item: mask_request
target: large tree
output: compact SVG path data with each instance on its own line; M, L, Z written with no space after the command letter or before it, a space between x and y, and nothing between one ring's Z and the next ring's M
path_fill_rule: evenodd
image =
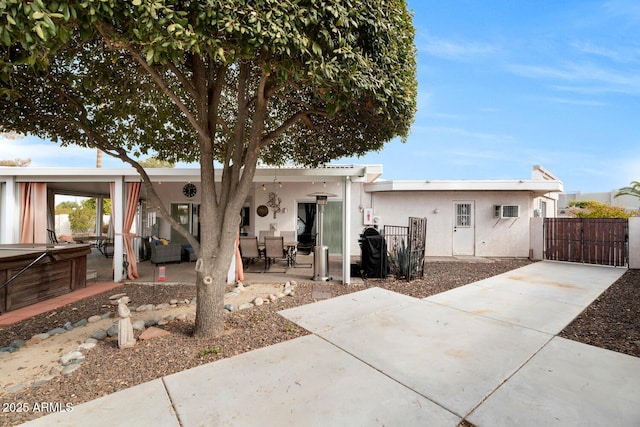
M143 179L150 202L192 245L198 254L196 336L215 336L223 331L223 302L225 278L232 257L242 204L250 191L258 159L270 164L318 165L346 155L358 155L381 148L390 138L407 136L415 113L417 93L414 30L405 0L116 0L34 1L4 0L0 5L0 124L8 129L54 139L60 143L96 147L135 167ZM200 244L172 219L155 193L144 169L134 159L147 153L165 161L199 161L201 170L201 220L203 232ZM214 166L222 169L221 182L214 183Z

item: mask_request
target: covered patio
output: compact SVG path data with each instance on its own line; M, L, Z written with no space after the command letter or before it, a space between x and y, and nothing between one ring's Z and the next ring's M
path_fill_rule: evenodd
M244 269L244 281L245 285L257 284L284 283L288 281L295 281L299 283L312 281L313 275L313 255L303 255L298 257L299 267L285 269L286 263L280 262L273 264L269 270L264 271L264 262L260 260L251 264ZM195 284L196 276L195 263L186 261L181 262L156 265L147 260L138 264L139 277L133 280L123 279L126 283L140 283ZM90 274L87 281L88 288L96 283L110 281L112 276L112 266L111 259L106 259L97 249L93 248L87 258L87 268ZM331 256L329 260L329 275L334 279L330 282L341 283L342 271L342 256ZM164 280L161 280L160 267L164 267Z
M147 208L144 188L139 188L140 176L132 169L0 168L0 244L20 243L26 235L20 226L24 224L24 193L27 188L38 188L37 203L48 208L34 211L30 238L32 242L51 243L46 230L53 228L54 197L60 194L111 200L112 210L110 238L112 259L101 258L109 266L113 261L113 276L99 277L99 280L127 281L127 274L121 267L125 262L136 263L142 281L153 281L160 270L148 261L149 253L144 241L154 236L180 244L182 239L157 213ZM243 235L261 237L262 232L280 235L293 232L297 241L302 233L318 233L313 226L305 224L304 210L315 204L315 193L328 194L331 207L330 224L324 226L332 231L328 242L330 263L328 275L343 283L350 283L350 258L358 247L357 238L362 226L362 203L354 205L353 200L362 199L362 186L351 184L372 182L382 174L382 165L334 165L311 169L292 167L281 168L261 167L256 171L253 188L248 196L241 214L243 218L241 231ZM199 226L200 169L147 169L155 189L167 208L192 235L199 239L203 232ZM287 269L286 276L294 280L309 280L313 275L313 251L310 255L299 255L299 266ZM194 276L193 266L188 263L168 264L165 270L168 279L178 269L182 278ZM249 267L246 273L251 281L254 274L262 281L276 280L277 274ZM100 230L96 230L96 239L104 238ZM126 247L130 236L130 247Z

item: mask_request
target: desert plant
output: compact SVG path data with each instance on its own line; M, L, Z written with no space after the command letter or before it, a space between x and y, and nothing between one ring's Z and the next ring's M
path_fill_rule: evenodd
M214 348L207 348L202 351L201 351L200 355L204 357L205 356L209 354L214 354L216 355L222 353L222 349L221 349L217 347L212 347Z

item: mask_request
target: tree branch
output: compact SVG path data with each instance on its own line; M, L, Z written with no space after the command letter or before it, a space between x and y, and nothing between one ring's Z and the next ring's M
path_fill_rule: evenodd
M321 111L300 111L292 116L275 129L268 133L263 136L260 143L259 148L264 148L274 140L281 136L285 131L299 121L305 122L309 127L313 127L310 116L314 115L325 116L329 116L329 114L325 112Z
M95 25L97 30L101 35L105 43L109 48L116 49L125 49L131 56L149 75L156 83L159 87L171 100L186 117L189 122L199 134L206 135L205 131L199 124L197 119L175 93L169 87L162 76L151 66L145 60L130 44L120 41L115 41L111 39L111 35L116 32L111 28L100 22Z

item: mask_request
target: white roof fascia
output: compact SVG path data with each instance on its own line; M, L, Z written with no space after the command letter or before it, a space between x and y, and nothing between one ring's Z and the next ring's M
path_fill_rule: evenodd
M140 178L133 168L48 168L24 167L0 167L0 180L6 177L13 177L18 182L83 182L89 180L96 182L108 182L117 177L128 176Z
M561 181L539 180L436 180L432 181L382 181L366 184L363 189L367 192L402 191L530 191L543 194L553 192L559 192L563 191L563 185Z
M134 168L66 168L0 167L0 180L10 177L19 182L82 182L86 181L99 182L109 182L122 177L129 182L140 181L140 176ZM259 167L256 171L253 182L271 181L276 180L284 182L341 181L347 177L351 177L354 182L370 182L378 177L381 173L382 165L329 165L323 167L313 168L291 167ZM171 182L200 181L200 168L150 168L145 170L152 181ZM222 171L221 167L215 169L216 178L219 182Z

